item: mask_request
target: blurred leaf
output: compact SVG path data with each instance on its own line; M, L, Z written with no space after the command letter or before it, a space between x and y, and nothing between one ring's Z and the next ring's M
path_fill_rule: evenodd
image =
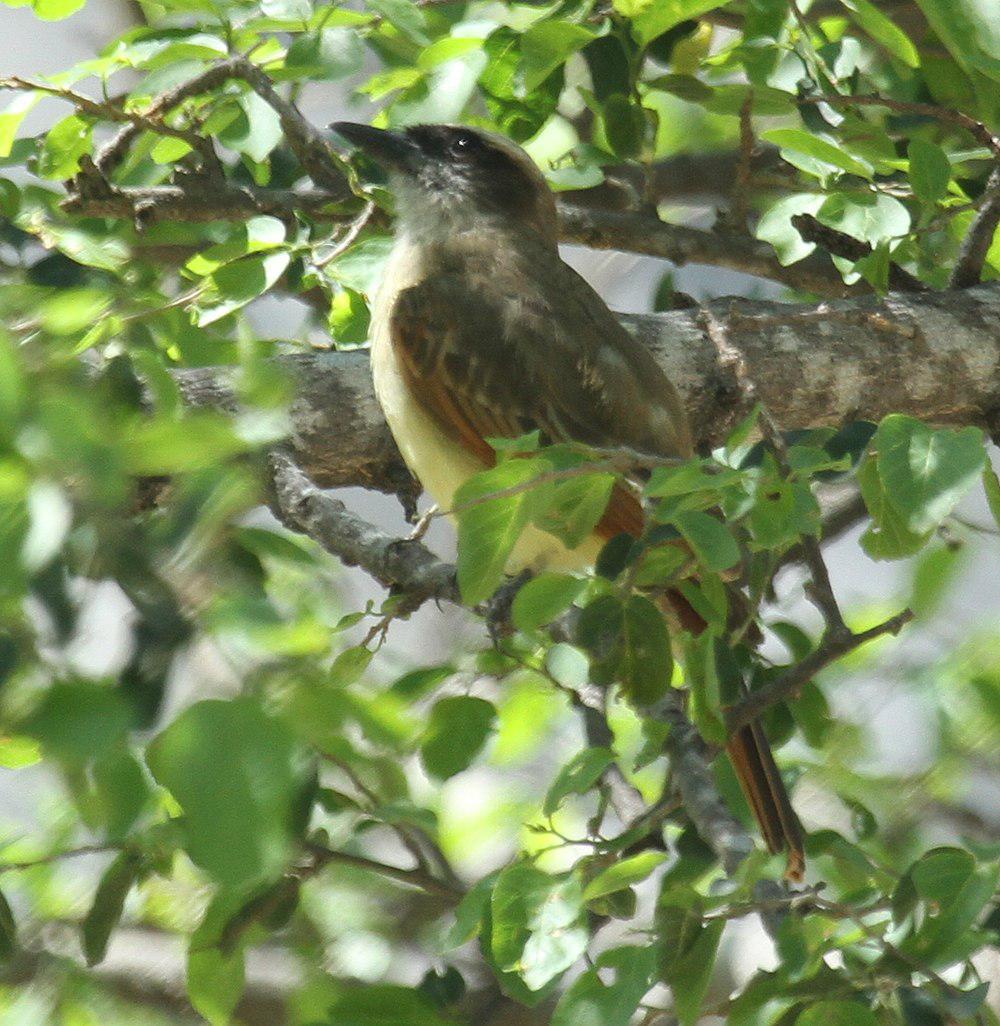
M852 12L854 19L864 30L890 53L910 68L920 67L920 56L918 50L905 32L868 0L840 0Z
M519 589L512 604L511 613L514 624L519 630L530 632L550 623L564 613L580 595L586 586L585 579L563 574L545 573L529 581Z
M421 744L420 753L423 766L430 775L442 780L448 779L467 768L480 752L496 726L496 710L490 702L469 696L455 696L439 699L432 708L426 734Z
M933 205L946 195L952 172L950 161L940 146L919 138L914 138L908 143L909 177L914 192L924 204Z
M147 761L156 780L171 792L185 813L184 828L191 859L224 885L242 885L280 874L291 855L296 808L305 779L299 754L287 726L266 714L250 699L228 701L208 700L190 707L154 739L147 751Z
M30 111L42 98L42 94L35 92L22 92L16 94L0 115L0 158L5 158L9 156L18 130L23 120Z
M455 921L449 930L443 942L443 950L448 951L461 946L478 934L483 918L489 907L492 893L499 871L494 871L479 879L464 895L455 910Z
M633 33L641 45L645 45L681 23L724 5L727 0L613 0L615 9L624 16L631 19Z
M991 0L916 0L935 33L964 68L982 73L995 81L1000 81L1000 31Z
M730 569L740 561L740 552L735 540L725 525L709 514L698 511L677 513L672 519L681 533L690 545L699 562L709 570L718 571Z
M811 1005L795 1019L795 1026L878 1026L878 1020L872 1011L866 1005L852 1001L829 1001L821 1001Z
M649 988L649 978L654 968L654 954L652 948L622 947L603 952L598 961L598 967L589 968L575 980L562 996L552 1015L551 1026L628 1026L643 997ZM615 977L613 982L605 983L599 974L599 969L614 969Z
M619 666L620 681L624 695L635 707L644 708L661 699L670 688L673 669L673 660L669 637L664 617L652 602L642 595L632 595L625 604L624 613L623 645Z
M365 51L360 38L356 32L345 28L324 28L318 32L298 36L288 48L284 67L299 77L311 80L335 80L356 74L362 69Z
M605 869L589 882L584 890L583 901L588 902L631 886L646 879L670 857L664 852L648 851L623 859Z
M560 771L548 790L543 805L543 815L553 816L567 796L575 794L585 794L592 790L605 771L615 763L616 756L610 749L601 747L591 747L578 752Z
M1000 479L988 459L983 469L983 483L989 508L998 527L1000 527Z
M38 740L48 755L72 763L82 763L121 742L130 726L130 714L119 692L108 687L82 683L58 682L45 693L40 705L19 725L22 732Z
M122 914L127 895L139 877L142 866L142 858L133 852L125 851L116 857L101 877L93 902L81 925L82 946L87 965L93 966L104 960L111 933L118 924Z
M657 908L657 923L659 930L660 969L663 978L670 986L674 999L675 1014L682 1026L693 1026L698 1021L714 968L716 955L725 923L718 920L703 924L697 905L687 906L681 903L686 896L684 891L668 891L663 894Z
M870 165L850 155L835 144L802 129L790 128L778 128L768 130L762 133L762 138L786 151L803 154L833 168L840 169L854 175L867 179L872 178L872 169Z
M492 950L501 969L517 972L530 990L538 990L573 964L586 948L589 936L582 904L582 892L579 880L573 875L551 876L529 862L519 861L503 870L497 880L491 900L492 922Z
M5 895L0 891L0 965L8 960L18 951L17 925L11 908Z
M596 36L593 31L573 22L557 20L542 20L530 27L523 35L521 49L525 78L525 89L529 92L533 91L574 53L590 43Z
M603 104L602 119L605 135L614 154L621 159L633 158L639 155L643 145L646 125L644 110L629 97L619 94L612 94Z

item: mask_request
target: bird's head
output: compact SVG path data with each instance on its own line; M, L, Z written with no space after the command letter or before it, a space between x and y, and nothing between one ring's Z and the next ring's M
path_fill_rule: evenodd
M449 125L419 125L395 132L347 122L337 122L330 126L340 136L384 167L398 202L398 212L404 229L417 238L428 238L476 228L493 229L528 227L554 243L556 236L556 213L554 200L542 174L524 150L501 135L479 129Z

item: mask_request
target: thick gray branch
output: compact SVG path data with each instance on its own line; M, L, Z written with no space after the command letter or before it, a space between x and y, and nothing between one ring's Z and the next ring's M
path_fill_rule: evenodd
M655 315L622 315L622 322L653 351L684 397L698 443L703 447L719 444L748 409L751 401L734 372L737 361L776 420L786 429L840 424L858 418L876 421L890 412L908 413L932 422L981 425L995 435L1000 429L1000 282L960 291L891 296L883 302L871 296L810 306L723 300L712 304L709 318L702 311L688 310ZM281 356L281 363L296 380L291 447L299 464L320 487L356 485L410 495L410 483L372 393L366 353L329 353ZM202 369L177 372L187 401L200 406L231 406L234 401L222 372Z

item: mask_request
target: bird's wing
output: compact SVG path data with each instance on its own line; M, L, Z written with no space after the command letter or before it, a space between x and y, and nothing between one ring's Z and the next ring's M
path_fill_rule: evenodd
M488 465L495 459L488 438L516 437L538 429L547 443L573 441L603 447L626 447L659 456L687 456L692 450L685 417L676 392L651 355L624 330L590 286L548 250L543 260L530 260L531 273L492 264L475 269L435 275L399 294L391 314L390 335L414 396L452 437ZM600 530L605 535L642 532L642 510L627 489L618 488Z
M483 459L491 452L485 438L518 436L538 428L548 442L574 441L604 447L625 446L658 456L687 456L692 449L682 408L673 387L647 350L627 334L596 294L569 267L551 257L544 283L512 275L509 282L486 280L489 272L438 274L400 293L391 312L390 335L416 397L456 439Z

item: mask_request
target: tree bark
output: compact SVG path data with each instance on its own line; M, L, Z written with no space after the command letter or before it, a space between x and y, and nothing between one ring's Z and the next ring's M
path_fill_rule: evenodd
M622 323L654 353L683 396L698 444L703 451L721 443L753 404L748 384L784 429L835 426L857 419L877 421L890 412L908 413L930 422L979 425L995 437L1000 431L1000 281L965 290L857 298L807 306L720 299L703 308L652 315L621 315ZM280 356L277 361L295 380L291 448L301 468L321 487L357 485L412 498L412 486L372 392L366 352L319 352ZM232 407L235 402L224 368L177 371L182 394L192 405Z

